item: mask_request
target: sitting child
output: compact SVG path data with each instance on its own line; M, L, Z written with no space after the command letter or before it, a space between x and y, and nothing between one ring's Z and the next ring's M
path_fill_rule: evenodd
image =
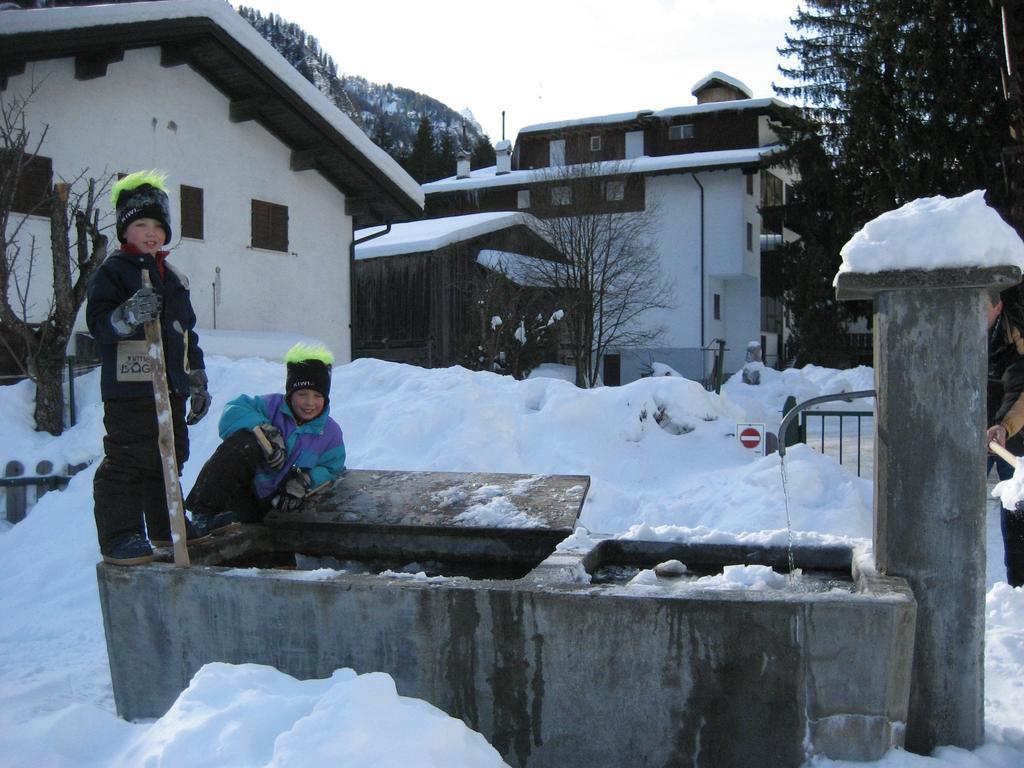
M185 503L199 532L208 533L222 530L239 522L259 522L271 508L296 509L307 496L328 486L340 476L345 466L345 451L341 428L329 415L329 393L333 356L325 347L300 344L292 347L285 356L287 372L285 393L256 396L243 395L226 404L219 423L220 435L223 441L203 467Z

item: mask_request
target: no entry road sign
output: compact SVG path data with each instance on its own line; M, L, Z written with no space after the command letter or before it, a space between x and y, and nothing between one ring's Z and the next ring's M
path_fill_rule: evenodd
M739 423L737 427L736 433L741 445L761 456L765 456L765 425L762 423Z

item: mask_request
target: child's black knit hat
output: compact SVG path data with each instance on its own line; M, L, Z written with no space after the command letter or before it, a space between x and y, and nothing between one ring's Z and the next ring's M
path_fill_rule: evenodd
M290 401L290 397L296 390L307 389L320 393L325 399L325 405L329 400L333 355L327 348L321 345L313 345L298 343L285 354L286 372L286 396Z
M140 171L128 175L114 184L112 191L112 198L116 211L116 230L119 241L125 242L125 232L130 223L140 218L150 218L160 222L166 233L165 244L170 242L172 237L170 207L165 183L166 176L156 171Z

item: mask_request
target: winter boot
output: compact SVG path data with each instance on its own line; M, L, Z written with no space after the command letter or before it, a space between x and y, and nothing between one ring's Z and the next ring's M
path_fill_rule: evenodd
M104 562L117 565L136 565L150 562L155 558L151 547L145 536L140 533L132 533L115 540L101 555Z
M210 537L210 532L204 532L202 528L187 519L185 520L187 539L187 544L192 544L207 541ZM158 548L171 547L173 542L168 534L168 538L161 538L153 537L151 540L153 546Z
M206 514L193 512L193 521L192 526L198 536L203 537L196 540L204 540L215 534L219 534L241 527L235 512L226 511L212 514Z

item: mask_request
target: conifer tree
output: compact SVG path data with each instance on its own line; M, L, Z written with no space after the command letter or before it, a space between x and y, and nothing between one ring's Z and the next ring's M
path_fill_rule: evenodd
M779 70L796 84L776 89L780 96L807 105L811 123L796 122L783 132L801 176L796 197L809 203L790 212L793 229L802 233L803 246L787 249L782 269L795 279L801 265L813 267L822 286L787 284L787 302L795 320L798 339L805 345L824 328L841 329L841 308L834 303L830 286L840 247L866 221L916 198L936 195L957 196L978 188L987 189L990 203L1001 204L1003 193L999 154L1009 120L999 81L999 26L988 3L971 0L805 0L791 21L796 31L779 51L795 63ZM838 342L822 338L804 349L803 361L822 360L821 354Z
M404 164L405 170L417 181L421 183L427 182L435 167L435 142L433 128L428 116L421 116L410 154Z
M450 130L445 130L440 137L436 150L433 167L430 180L435 180L453 175L456 170L456 152Z
M477 140L472 149L471 166L474 169L494 166L496 162L496 154L488 135L484 134Z

